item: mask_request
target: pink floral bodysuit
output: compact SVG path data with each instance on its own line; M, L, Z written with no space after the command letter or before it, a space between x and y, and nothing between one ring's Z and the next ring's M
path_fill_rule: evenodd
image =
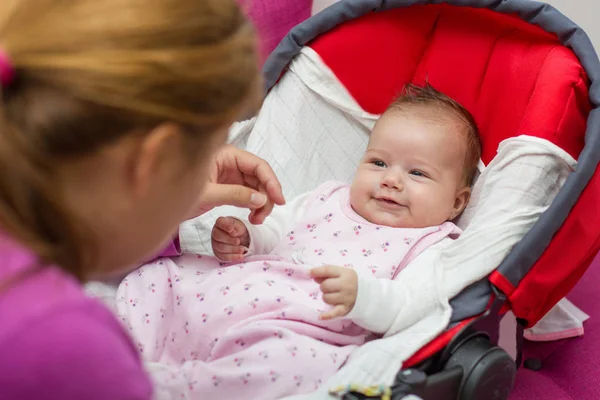
M347 317L327 321L319 320L319 313L331 307L323 302L318 284L309 277L308 271L313 267L328 264L353 268L359 276L359 288L364 277L392 280L403 267L429 246L458 232L452 223L420 229L395 228L371 224L355 213L349 205L349 186L329 181L294 203L275 211L288 215L277 226L250 227L252 249L268 250L267 255L253 254L238 264L225 264L213 257L188 255L173 259L163 259L147 265L130 274L119 287L116 306L119 317L130 330L145 360L178 367L186 377L187 386L181 389L181 398L234 399L274 399L312 391L336 372L356 347L364 343L372 333L354 322L352 312ZM262 243L261 228L271 243Z

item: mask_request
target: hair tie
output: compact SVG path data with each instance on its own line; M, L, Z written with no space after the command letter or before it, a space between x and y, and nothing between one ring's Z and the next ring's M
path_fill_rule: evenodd
M13 81L15 77L15 70L10 59L8 55L5 51L0 49L0 85L4 88L8 87Z

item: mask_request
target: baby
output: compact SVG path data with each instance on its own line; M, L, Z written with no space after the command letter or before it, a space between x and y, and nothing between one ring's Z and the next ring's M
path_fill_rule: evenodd
M344 267L330 265L312 269L311 276L320 283L324 301L334 307L320 316L326 320L347 315L354 306L358 293L360 270L348 267L348 262L367 257L377 258L373 249L362 249L374 239L361 230L372 224L380 227L403 228L416 228L413 232L405 230L390 233L391 237L408 236L402 240L411 241L421 238L425 232L417 228L434 227L455 219L464 209L470 197L470 188L481 153L478 129L471 114L459 104L428 85L424 88L408 84L402 96L395 100L377 122L371 133L370 141L350 188L342 184L328 183L279 209L264 226L254 226L232 217L219 218L212 232L212 245L215 255L222 261L241 261L246 254L268 254L286 235L291 238L289 245L298 244L304 224L297 225L302 220L311 221L311 213L320 211L322 207L307 207L307 202L319 196L322 202L327 202L331 196L345 200L350 204L335 204L325 219L334 236L312 235L327 252L338 250L344 257ZM342 242L339 237L348 230L353 230L355 235L360 237L358 246L349 250L336 248L336 242ZM386 252L389 248L396 261L401 253L386 240L377 250ZM392 267L391 278L400 271ZM332 263L331 258L324 256L328 264ZM340 222L339 214L347 218Z
M129 275L120 286L117 295L117 312L132 332L146 361L179 368L180 374L170 373L158 380L185 376L185 392L174 394L187 398L274 399L315 390L339 369L353 350L374 334L394 334L406 303L391 284L404 267L452 240L460 231L450 222L460 214L469 200L471 184L480 155L479 135L474 120L462 106L429 86L423 88L409 85L378 120L371 134L370 142L351 186L331 181L275 210L263 225L257 226L231 217L219 218L212 232L213 257L189 255L148 265Z

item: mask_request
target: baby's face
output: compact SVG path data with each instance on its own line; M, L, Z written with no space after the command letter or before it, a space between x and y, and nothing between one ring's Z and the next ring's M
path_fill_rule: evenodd
M452 124L442 122L437 119L395 111L386 113L378 120L371 134L369 146L359 166L350 190L350 201L354 210L365 219L376 224L394 227L415 228L439 225L458 216L465 206L470 194L470 188L465 185L463 173L466 145L463 135L459 132L452 132Z

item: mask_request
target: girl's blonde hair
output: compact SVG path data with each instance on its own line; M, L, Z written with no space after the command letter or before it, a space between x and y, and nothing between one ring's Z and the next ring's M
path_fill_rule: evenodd
M85 243L85 229L66 208L57 188L57 167L62 160L90 154L128 134L150 129L164 122L177 122L199 144L237 116L248 102L260 92L256 43L253 30L234 0L19 0L0 26L0 49L7 54L16 73L12 83L2 88L0 103L0 223L5 232L33 249L44 262L56 263L81 278L91 261L91 243Z

